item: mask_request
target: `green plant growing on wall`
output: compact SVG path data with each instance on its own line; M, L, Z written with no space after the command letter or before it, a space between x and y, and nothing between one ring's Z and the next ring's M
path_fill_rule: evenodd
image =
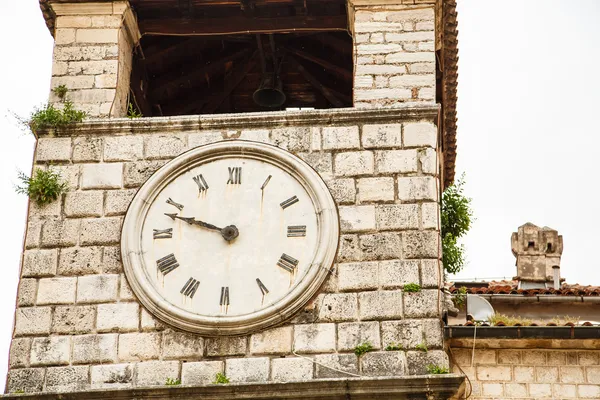
M44 170L40 168L36 168L31 178L22 172L18 171L18 179L20 180L20 184L15 187L16 192L20 194L25 194L39 206L42 206L50 203L58 199L61 195L67 191L67 183L62 181L60 174L50 168Z
M167 377L165 384L165 385L170 386L176 386L181 384L181 380L177 378L178 379L168 378Z
M385 347L385 351L398 351L403 349L401 344L393 342L391 343L390 343Z
M48 104L41 108L35 109L28 119L23 119L19 118L19 120L35 134L39 129L54 128L60 128L72 123L80 122L87 117L87 113L75 109L73 104L70 100L66 100L62 109L56 107L52 104Z
M229 378L226 377L226 375L220 372L216 374L214 384L229 384L230 382Z
M67 93L68 93L68 89L65 84L57 86L51 90L62 100L64 100Z
M454 184L445 189L442 195L441 220L443 263L445 271L449 273L458 273L464 266L465 259L464 250L464 246L458 244L458 239L465 235L470 229L473 216L471 208L471 199L463 195L464 177L464 173Z
M133 104L133 103L130 102L128 105L127 117L130 119L140 118L143 117L143 114L136 109Z
M416 345L415 348L415 349L423 352L427 352L428 350L427 346L425 342L423 342L421 343Z
M437 365L430 364L426 366L427 373L430 374L446 374L450 373L449 368Z
M354 349L354 353L359 357L365 353L373 351L373 347L371 343L367 341L357 345Z
M455 307L459 309L465 304L466 300L467 292L467 288L463 286L459 288L452 298Z
M415 283L406 283L403 288L404 292L413 293L419 292L421 291L421 287L419 284Z

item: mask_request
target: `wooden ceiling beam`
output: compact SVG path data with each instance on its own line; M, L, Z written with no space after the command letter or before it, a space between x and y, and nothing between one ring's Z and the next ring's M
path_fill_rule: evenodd
M311 39L315 39L324 45L330 48L340 52L344 54L348 54L351 55L353 51L352 41L350 36L348 36L348 40L347 42L330 34L324 34L314 35Z
M290 17L256 18L245 16L235 16L224 18L173 19L169 18L163 19L141 19L138 24L142 35L186 35L193 36L216 35L224 35L242 33L252 34L261 33L278 33L302 31L347 31L347 18L344 14L335 16L296 16Z
M290 46L286 46L285 49L289 52L309 61L315 63L332 72L338 74L346 80L353 80L352 72L348 70L330 62L322 59L312 54L295 48Z
M314 87L332 104L337 107L344 107L344 103L340 100L326 87L322 83L303 67L297 59L291 55L287 55L286 59L289 62L299 71L310 84Z

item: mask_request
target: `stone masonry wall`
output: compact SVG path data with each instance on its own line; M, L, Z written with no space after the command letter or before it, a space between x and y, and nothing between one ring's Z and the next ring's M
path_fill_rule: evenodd
M498 348L481 348L488 346L491 340L478 339L479 344L472 364L472 340L462 341L459 348L450 343L454 361L453 372L460 372L459 366L466 373L473 387L472 399L550 399L600 399L600 350L593 350L596 346L580 346L580 348L570 348L555 341L549 342L546 348L534 345L535 340L517 340L522 343L519 347L506 343ZM584 340L576 340L579 344L583 344ZM467 384L467 394L469 389Z
M436 145L435 106L420 116L418 107L410 119L389 118L372 123L362 110L348 110L343 124L327 124L337 113L313 112L296 113L307 122L285 127L259 115L245 118L255 121L252 129L232 129L229 118L222 118L222 129L198 130L198 118L92 121L71 132L71 136L40 136L34 165L44 168L52 164L68 181L71 189L60 200L41 208L31 204L21 273L7 387L9 392L63 391L164 385L167 378L180 378L183 384L211 384L217 372L223 372L234 382L287 381L348 376L322 366L326 365L363 376L423 374L427 364L449 365L443 346L439 298L440 277ZM156 320L137 302L128 285L119 255L120 227L131 197L152 173L181 152L210 142L237 138L272 143L293 152L310 164L324 177L338 204L342 231L337 259L333 271L318 297L300 314L287 324L245 337L206 338L172 329ZM359 344L368 340L376 350L358 358L353 350ZM417 293L403 293L405 283L419 283L424 289ZM383 351L392 342L402 346L402 351ZM429 352L416 351L416 345L426 342ZM162 124L166 130L157 132L157 128L152 124ZM323 121L319 125L305 126L315 120ZM288 116L294 113L271 113Z
M356 107L372 107L391 106L400 102L415 101L435 103L436 94L435 23L435 6L423 4L416 6L397 5L375 6L362 1L354 7L355 75L354 80L354 101Z
M54 59L52 73L51 89L64 84L69 90L66 98L73 102L77 109L87 112L91 116L105 116L118 117L126 115L132 62L132 44L137 42L140 36L131 10L127 1L115 1L113 2L72 4L52 3L52 8L56 16ZM49 102L60 105L62 101L51 90Z

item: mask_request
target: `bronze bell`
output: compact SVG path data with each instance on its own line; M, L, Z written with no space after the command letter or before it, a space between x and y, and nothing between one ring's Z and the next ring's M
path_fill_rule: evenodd
M263 107L276 108L284 104L286 97L282 89L282 82L278 74L274 73L264 73L258 89L253 94L253 99L256 104Z

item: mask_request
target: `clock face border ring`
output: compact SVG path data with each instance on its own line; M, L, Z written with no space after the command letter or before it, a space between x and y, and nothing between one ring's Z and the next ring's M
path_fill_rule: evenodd
M209 336L226 335L239 335L258 331L285 321L292 317L299 311L315 296L330 272L337 252L340 231L337 206L326 184L314 169L298 157L276 146L259 142L240 140L228 140L197 147L178 156L156 171L140 188L129 205L122 227L121 240L121 257L128 282L138 299L149 312L165 323L187 331ZM234 316L208 316L196 314L175 306L165 300L154 287L144 265L142 243L140 234L147 214L154 200L163 189L179 175L208 162L231 157L249 158L269 163L287 172L302 185L312 200L317 215L318 237L315 255L306 274L282 299L267 307L250 314Z

